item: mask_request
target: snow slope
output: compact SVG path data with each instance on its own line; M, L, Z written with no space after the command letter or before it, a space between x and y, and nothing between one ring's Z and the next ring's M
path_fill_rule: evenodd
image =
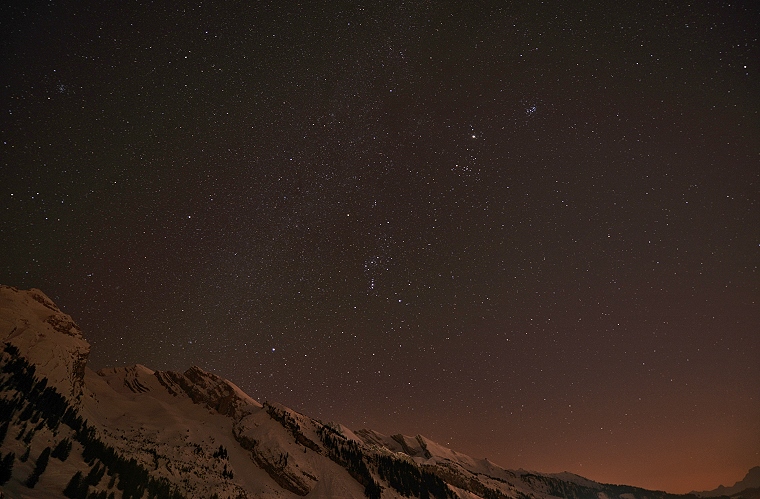
M0 285L0 336L4 341L0 359L0 463L11 454L13 466L9 480L0 489L8 497L61 497L65 488L73 498L92 493L117 497L321 498L392 499L404 497L548 499L554 497L605 499L665 499L670 495L631 487L600 484L569 473L553 474L504 469L486 459L475 459L420 436L385 435L369 429L353 431L337 423L323 423L277 403L260 403L229 381L194 366L184 372L156 371L140 364L93 371L85 366L89 347L75 323L38 290L21 291ZM32 487L30 480L47 452L51 456ZM70 451L58 452L68 444Z
M63 312L40 290L34 289L26 291L0 284L0 340L18 347L29 361L35 365L39 377L47 377L49 385L55 386L61 394L75 398L81 395L85 366L90 350L90 345L83 339L81 330L71 317Z

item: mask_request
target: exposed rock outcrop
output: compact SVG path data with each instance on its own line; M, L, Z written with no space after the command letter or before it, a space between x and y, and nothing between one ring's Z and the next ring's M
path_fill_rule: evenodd
M195 365L183 373L168 371L160 373L157 377L167 388L171 392L177 392L179 388L188 395L194 403L203 405L223 415L229 416L236 420L240 419L250 412L252 408L261 408L260 404L246 394L238 387L231 382L212 373L206 372Z
M48 378L48 384L55 387L61 394L75 400L81 398L84 379L85 369L91 346L84 339L81 330L71 317L63 312L39 289L21 290L8 286L0 285L0 341L10 343L19 349L20 355L36 366L37 376Z

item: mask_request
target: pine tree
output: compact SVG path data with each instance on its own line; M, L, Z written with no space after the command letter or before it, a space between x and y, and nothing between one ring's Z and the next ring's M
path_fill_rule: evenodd
M11 452L4 457L0 462L0 486L1 486L8 482L12 475L12 471L15 459L15 453Z
M70 451L72 447L72 444L68 438L65 438L59 442L51 453L51 457L56 458L63 462L68 458Z
M35 463L35 467L31 475L26 479L25 485L30 488L34 488L40 477L45 470L47 466L51 452L50 447L46 447L42 452Z
M96 486L101 480L105 472L105 466L101 466L101 463L97 463L90 471L84 481L87 485L91 485Z
M27 428L27 423L25 422L21 428L20 432L18 434L15 438L17 439L15 440L21 440L26 432Z
M68 498L75 499L86 496L86 490L87 492L86 483L83 488L82 483L83 475L81 471L77 471L72 477L63 492L64 496Z
M36 431L35 428L31 428L28 432L23 438L22 441L27 444L31 444L31 442L34 436Z
M6 421L0 426L0 446L3 443L9 427L9 423L10 422Z

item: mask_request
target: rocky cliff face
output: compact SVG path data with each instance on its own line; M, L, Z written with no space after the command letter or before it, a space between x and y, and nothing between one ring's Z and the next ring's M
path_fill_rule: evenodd
M275 403L259 403L231 382L194 366L184 372L156 371L142 365L104 369L96 373L84 366L90 349L77 325L38 290L22 291L0 285L0 337L5 343L0 350L0 497L91 497L155 497L179 499L183 497L254 498L339 498L397 499L410 497L448 499L548 499L552 498L627 499L673 499L677 496L625 486L604 485L568 473L556 475L504 469L485 459L476 459L454 451L419 435L412 437L399 434L388 436L372 430L352 431L334 422L327 424Z
M156 373L156 377L163 382L167 388L173 391L180 389L185 393L197 404L202 404L220 414L231 417L236 420L247 414L255 407L262 407L259 403L246 394L238 387L231 382L211 373L206 372L196 366L194 366L183 373L169 371Z
M80 399L82 392L86 364L91 346L84 340L81 330L71 317L63 312L40 290L34 289L25 291L0 284L0 341L16 346L31 363L35 365L38 375L47 378L49 386L53 386L62 394L73 399Z

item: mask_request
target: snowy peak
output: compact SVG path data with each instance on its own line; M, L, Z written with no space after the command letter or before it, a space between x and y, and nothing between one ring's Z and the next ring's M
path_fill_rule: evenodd
M480 460L473 459L469 456L459 453L437 443L421 435L413 437L400 434L388 436L369 429L356 430L356 435L367 445L373 445L382 447L393 453L402 453L407 455L417 462L427 464L437 464L454 463L468 470L479 473L487 473L495 466L486 459Z
M749 489L756 489L760 488L760 466L756 466L751 468L742 480L737 482L733 486L727 487L722 485L715 489L710 491L696 492L697 495L704 497L733 496ZM755 495L757 495L758 491L755 491Z
M0 285L0 337L7 343L0 353L0 443L0 477L4 493L12 497L60 497L64 490L67 497L197 497L285 499L307 496L312 498L397 499L412 497L446 499L555 499L560 497L603 499L683 499L669 494L620 485L603 485L569 473L553 474L504 469L486 459L476 459L448 448L423 436L387 435L368 429L354 432L338 423L325 424L277 403L259 403L230 381L195 366L183 372L153 370L141 364L93 371L84 367L90 348L77 325L38 290L23 291ZM760 481L760 468L753 468L743 481L708 496L731 493L737 486L745 492Z
M373 445L384 448L393 453L403 453L413 458L417 457L421 457L426 459L431 457L427 451L424 444L425 440L422 436L413 437L397 434L391 436L387 436L370 429L364 429L354 432L366 445Z
M25 291L0 284L0 340L18 348L22 356L35 366L38 377L48 378L49 386L55 387L61 394L74 399L81 398L86 363L91 347L83 338L81 330L71 317L60 310L42 291L35 289Z
M220 414L232 417L236 421L249 413L255 408L262 408L261 404L249 396L233 383L212 373L205 371L194 365L183 374L171 371L159 372L155 375L168 390L172 391L173 387L177 387L185 393L197 404L202 404Z
M98 376L102 377L109 385L113 389L117 392L124 394L131 394L144 393L163 389L162 385L157 379L154 371L140 364L132 366L117 368L105 368L97 371Z
M414 438L409 437L401 434L391 435L392 440L399 444L404 453L412 457L421 457L427 459L432 457L425 444L425 441L422 436L418 435Z
M102 369L96 373L106 381L113 390L127 396L149 392L158 397L166 393L174 397L189 397L192 402L203 406L222 415L238 420L262 405L246 394L232 382L194 366L183 373L171 371L154 371L140 364L127 367Z

